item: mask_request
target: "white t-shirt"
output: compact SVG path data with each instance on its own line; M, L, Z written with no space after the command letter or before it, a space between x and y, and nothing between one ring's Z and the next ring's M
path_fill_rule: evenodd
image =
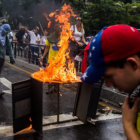
M35 41L39 41L40 39L40 35L38 34L36 35L33 31L29 31L30 39L30 44L39 44Z
M13 40L13 35L12 30L10 33L9 31L8 38L9 36L9 41L12 42Z
M70 29L70 30L74 31L74 39L77 41L81 41L82 39L82 35L84 34L84 30L83 28L83 32L79 32L76 26L77 25L72 25Z
M43 45L44 46L47 39L47 37L46 36L42 36L40 41L40 45Z

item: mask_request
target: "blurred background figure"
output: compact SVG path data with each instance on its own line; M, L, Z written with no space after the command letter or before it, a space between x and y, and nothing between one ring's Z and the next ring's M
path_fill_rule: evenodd
M11 30L8 35L10 43L12 43L13 39L13 32Z
M46 56L48 53L47 64L48 66L50 62L50 61L55 59L56 56L58 52L60 47L62 46L59 45L60 37L60 32L58 27L57 29L57 25L55 25L54 30L54 31L49 34L45 43L46 46L43 54L41 58L41 61L43 61L43 60ZM48 92L47 90L46 94L56 93L55 92L57 89L57 84L51 83L49 84L48 85Z
M87 41L86 43L85 37L85 33L84 29L83 24L80 17L76 17L76 24L71 26L70 30L71 30L73 35L73 39L70 44L70 56L73 61L75 61L75 65L77 70L81 68L80 67L79 65L81 61L82 63L82 58L84 54L84 49L88 43Z
M45 49L45 43L47 39L47 35L48 35L47 29L44 29L44 35L41 37L40 42L41 48L40 46L41 50L41 57L44 53ZM47 60L48 54L49 53L45 54L45 55L41 63L42 66L45 67L46 67Z
M9 34L11 30L11 28L9 24L3 24L0 28L0 57L4 59L5 59L6 52L6 48L8 48L10 60L10 63L14 64L15 63L13 55L13 51L11 43L9 39L8 33Z
M24 58L29 58L29 51L30 53L29 48L30 40L30 36L28 32L25 32L24 37ZM25 28L27 28L26 26Z
M84 37L85 33L85 31L83 25L83 24L80 17L76 17L76 24L71 26L71 31L72 29L73 33L74 40L77 44L78 45L80 46L87 45L87 43L85 39L85 35Z
M13 55L13 52L11 42L9 40L8 34L11 30L11 28L9 24L3 24L0 28L0 72L2 69L2 67L4 63L6 53L6 49L7 47L9 51L10 63L14 64L15 62ZM0 97L5 93L2 91L2 87L0 87Z
M13 42L12 44L14 36L12 31L10 31L7 36L8 36L9 40L10 45L11 43L12 49L13 51ZM6 47L6 55L9 55L9 49L10 48Z
M34 65L34 62L37 66L39 63L39 46L38 46L40 42L40 34L38 33L39 29L39 28L37 25L33 30L29 31L26 27L25 29L28 34L29 34L30 38L30 46L31 56L31 60Z
M59 26L59 24L55 24L52 31L50 32L49 33L47 37L47 39L45 43L46 47L45 45L45 49L44 52L41 58L42 62L43 60L47 54L48 53L47 63L48 65L51 59L54 60L56 55L57 55L57 54L59 50L60 45L59 47L60 35L60 31L61 33Z
M24 41L25 30L24 27L21 27L18 31L15 36L16 36L17 44L18 54L18 56L20 51L21 51L21 53L24 48L25 39Z

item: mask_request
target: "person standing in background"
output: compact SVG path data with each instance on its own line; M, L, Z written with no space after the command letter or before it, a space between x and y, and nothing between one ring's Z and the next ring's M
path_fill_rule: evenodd
M71 26L70 30L72 31L73 37L73 38L70 43L70 56L73 61L75 61L75 65L77 70L78 70L78 63L76 62L80 62L78 61L82 62L82 58L84 54L84 49L88 43L86 42L85 37L85 33L84 29L83 24L80 17L76 17L76 24Z
M18 52L23 50L24 48L25 39L24 41L25 30L24 27L21 27L18 32L17 32L15 36L16 36L17 42Z
M34 65L35 62L37 66L39 63L39 46L38 46L40 42L40 36L38 32L39 31L39 27L37 26L31 31L29 31L26 27L25 29L28 34L29 34L30 38L30 46L31 56L31 60Z
M0 28L0 58L5 59L6 52L6 48L8 48L9 51L10 63L14 64L15 63L14 59L12 46L10 41L9 38L8 34L10 33L11 29L10 25L8 24L3 24Z
M87 45L87 43L85 39L85 38L84 34L85 36L85 31L83 25L83 24L80 17L76 17L76 24L71 26L70 30L74 31L73 32L73 36L74 40L77 45L82 47L83 45Z
M43 45L39 48L41 48L41 55L43 55L45 50L45 46L46 44L45 43L47 39L47 35L48 35L47 29L44 29L44 34L41 38L40 41L40 45ZM41 64L39 65L43 65L41 66L46 67L47 59L48 53L46 54L45 55L43 59L41 63L40 61Z
M16 63L15 62L13 55L13 51L11 43L9 40L8 34L11 30L11 28L9 24L3 24L0 28L0 72L1 72L5 59L6 52L6 48L8 48L9 52L10 62L12 64ZM4 93L2 87L0 87L0 98Z
M13 34L11 30L9 34L8 33L9 40L12 44L13 38Z
M59 45L60 37L60 32L56 30L51 33L50 34L47 38L46 42L45 43L46 46L43 54L41 58L41 61L43 61L43 60L46 56L48 53L47 64L48 66L50 62L54 60L55 60L55 58L58 53L59 49L61 46ZM57 88L57 84L53 83L49 83L51 84L48 84L48 92L47 90L46 94L54 93Z
M59 50L59 46L60 47L58 44L60 43L58 43L60 39L60 34L56 31L53 32L48 36L46 41L45 44L46 46L43 54L41 58L42 62L43 60L47 54L48 53L47 63L49 64L52 58L52 60L54 60L56 55L57 55L57 54Z

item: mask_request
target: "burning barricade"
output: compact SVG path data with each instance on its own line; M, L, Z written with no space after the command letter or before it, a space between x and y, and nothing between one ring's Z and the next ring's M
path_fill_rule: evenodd
M62 83L79 83L75 102L73 115L77 116L78 118L84 122L86 122L87 118L87 117L96 115L97 103L98 105L99 93L101 88L99 85L97 88L92 85L85 84L81 83L80 76L79 78L76 74L76 70L74 64L74 62L70 59L69 52L70 52L69 45L69 39L72 38L72 32L70 29L71 26L70 21L70 17L75 15L72 10L70 6L65 4L60 11L56 10L53 14L52 12L49 16L45 15L49 22L48 21L48 26L51 26L51 20L49 20L49 17L54 17L55 21L55 22L59 23L59 28L61 29L60 38L58 42L59 46L60 46L58 52L55 57L54 59L50 59L49 61L49 65L44 69L40 69L40 71L36 72L31 75L33 77L28 80L17 83L12 84L12 88L13 112L13 129L14 133L16 133L21 130L25 128L29 127L29 129L33 128L34 130L40 134L42 134L43 114L43 83L51 83L55 84L56 91L57 97L57 122L55 123L60 123L59 118L60 111L59 104L60 92L59 85ZM92 94L94 90L95 94Z
M48 16L45 14L44 14L46 18L49 22L48 23L48 27L50 27L51 23L50 17L54 17L56 23L59 23L59 27L61 30L59 44L60 47L58 52L54 59L52 59L49 61L49 65L44 69L42 69L38 72L33 73L32 76L34 78L38 80L43 82L58 83L65 83L78 82L82 81L79 79L81 78L76 76L76 70L74 66L74 62L70 59L69 54L70 50L69 49L69 39L72 38L72 32L70 29L71 26L70 21L71 16L76 16L70 6L65 4L62 8L61 10L57 10Z

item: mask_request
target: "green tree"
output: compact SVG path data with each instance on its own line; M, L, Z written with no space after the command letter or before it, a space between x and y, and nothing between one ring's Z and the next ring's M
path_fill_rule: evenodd
M80 14L83 20L84 26L85 29L87 34L93 34L105 26L108 26L116 24L128 24L133 26L139 28L140 24L140 0L138 1L133 2L129 0L125 0L121 1L117 0L89 0L91 3L88 5L84 6L80 9L75 6L75 10ZM73 3L71 4L75 5L76 0L75 1L73 0Z

